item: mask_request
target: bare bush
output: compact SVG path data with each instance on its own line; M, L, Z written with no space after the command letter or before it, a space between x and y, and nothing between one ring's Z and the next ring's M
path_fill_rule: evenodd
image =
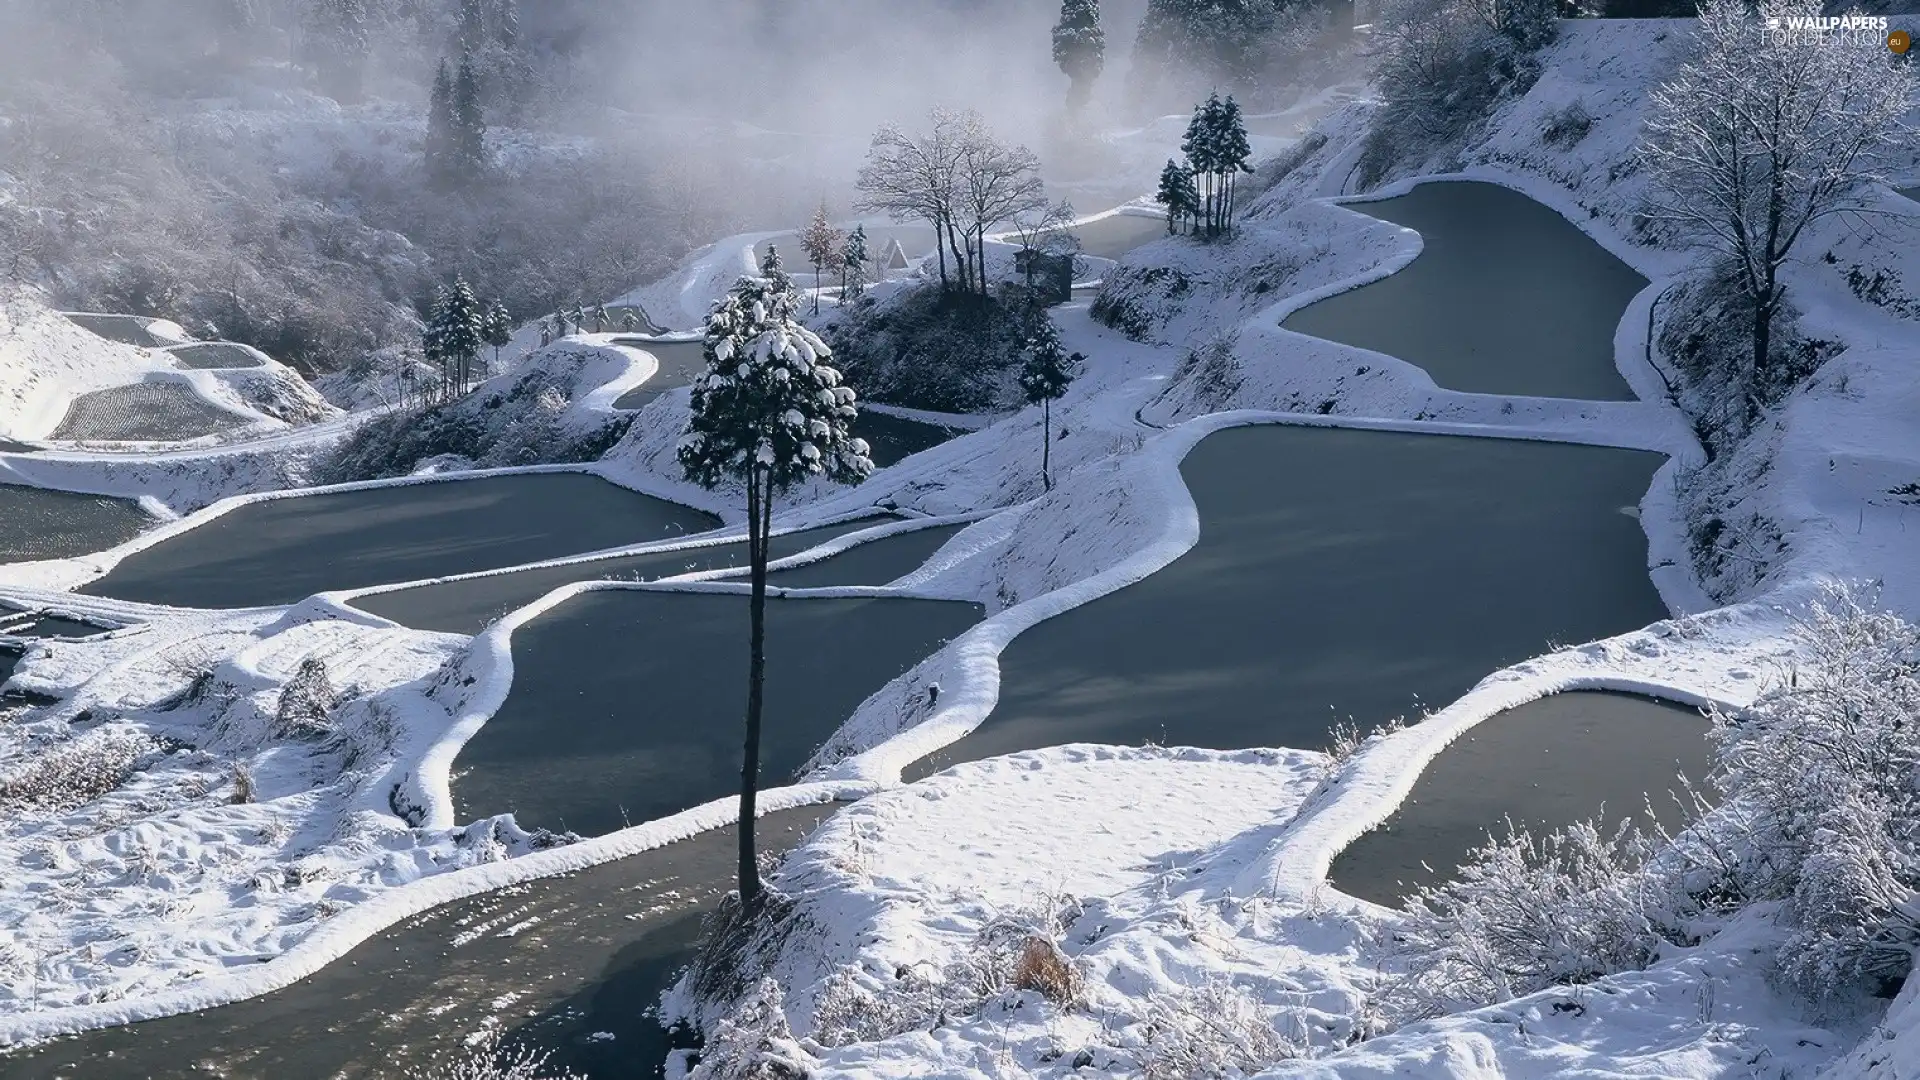
M245 762L235 761L232 765L232 791L229 797L229 803L237 805L250 804L256 801L256 791L254 779L251 769Z
M121 787L138 762L159 745L152 737L124 726L98 728L63 744L51 746L8 773L0 774L0 811L32 810L57 812L81 806Z
M688 1074L688 1080L802 1080L813 1075L817 1061L795 1041L783 1010L783 993L777 980L764 976L752 991L715 1027L700 1055L699 1064Z
M1213 979L1195 988L1151 995L1143 1035L1147 1047L1139 1059L1144 1080L1219 1080L1252 1075L1300 1054L1300 1050L1276 1029L1267 1009L1250 990L1227 979Z
M1451 882L1421 890L1407 902L1407 919L1395 938L1402 951L1406 974L1387 994L1387 1009L1402 1019L1416 1019L1505 1000L1559 984L1577 984L1651 963L1662 938L1660 889L1638 873L1653 850L1650 839L1625 821L1609 835L1591 821L1537 837L1509 823L1508 833L1477 849Z
M276 712L276 733L283 737L306 738L324 736L332 732L330 714L337 700L325 662L317 657L310 656L302 660L294 675L282 689Z

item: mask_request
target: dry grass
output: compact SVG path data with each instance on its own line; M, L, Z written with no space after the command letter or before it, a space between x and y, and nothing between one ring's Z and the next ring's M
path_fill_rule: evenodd
M1018 989L1038 992L1057 1005L1066 1006L1079 999L1081 986L1080 978L1071 961L1051 938L1038 934L1026 936L1013 972L1012 985Z

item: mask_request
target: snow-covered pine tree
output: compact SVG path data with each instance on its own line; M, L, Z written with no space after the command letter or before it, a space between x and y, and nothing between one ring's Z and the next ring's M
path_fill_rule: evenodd
M472 362L486 341L484 312L467 281L457 277L452 284L440 289L432 317L424 333L423 345L428 360L437 364L456 394L465 393Z
M485 341L493 350L493 363L489 369L489 374L497 373L499 366L500 349L510 343L513 331L512 319L509 311L501 300L495 299L487 305L483 321L483 333Z
M874 469L867 444L850 433L857 414L855 391L842 383L826 344L797 320L798 299L770 249L771 272L764 278L741 278L707 315L704 350L707 368L692 384L691 415L676 455L688 479L710 490L733 482L745 486L750 565L750 653L739 821L739 872L742 909L753 911L762 897L755 854L754 831L765 663L764 634L769 531L774 499L802 479L822 475L839 482L860 482Z
M1168 159L1161 175L1155 201L1167 208L1169 233L1177 232L1177 225L1183 220L1191 220L1196 217L1199 210L1199 197L1191 171L1173 159Z
M833 270L841 257L845 237L831 223L828 217L826 205L823 201L810 222L800 237L801 245L814 270L813 313L818 315L819 285L820 275L823 269Z
M1027 344L1025 364L1017 377L1026 402L1040 405L1043 410L1043 484L1046 490L1051 490L1050 461L1051 428L1050 423L1050 402L1063 396L1083 367L1085 356L1077 352L1069 355L1064 351L1051 320L1043 312L1038 315Z
M424 151L425 163L430 182L436 185L444 185L450 180L454 142L454 88L452 71L444 57L440 62L431 88Z
M842 280L841 303L845 304L850 296L857 300L863 293L865 282L865 267L870 257L864 225L858 225L847 235L841 254Z
M485 8L481 0L458 0L458 26L454 43L456 49L464 53L477 52L484 44L487 38L487 24Z
M517 0L498 0L495 15L495 36L500 45L507 50L513 50L518 44L520 32L518 5Z
M452 160L457 177L462 182L472 181L483 173L486 165L485 137L486 133L482 91L479 74L471 53L463 53L455 75L451 102L452 136Z
M1217 199L1216 180L1220 170L1219 125L1221 102L1217 93L1210 93L1207 100L1195 106L1180 147L1193 174L1200 178L1202 186L1201 218L1209 235L1217 231L1216 218Z
M1250 164L1251 150L1240 106L1230 94L1221 104L1214 118L1213 146L1223 194L1220 226L1224 230L1231 231L1235 207L1234 202L1238 173L1252 171Z
M791 290L791 280L784 270L783 263L778 253L776 245L769 243L767 250L760 263L760 275L767 279L776 292L786 292Z
M1052 57L1070 81L1068 104L1073 108L1084 106L1091 94L1093 84L1103 68L1105 41L1100 22L1099 0L1063 0L1058 21L1052 29Z

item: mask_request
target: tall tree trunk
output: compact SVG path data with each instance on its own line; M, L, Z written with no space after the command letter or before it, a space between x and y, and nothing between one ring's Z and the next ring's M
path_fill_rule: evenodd
M1050 466L1050 448L1051 444L1050 425L1050 399L1043 399L1043 486L1046 491L1051 491Z
M946 224L946 241L954 256L957 274L963 285L963 291L971 291L972 275L966 259L961 250L959 231L956 225L949 219Z
M738 828L739 852L739 886L743 910L752 911L759 903L762 891L755 848L755 820L764 687L764 629L768 550L768 512L773 497L767 480L757 468L748 478L748 505L751 576L750 616L750 661Z
M817 261L812 264L814 276L814 280L812 292L812 313L817 316L819 312L819 298L820 284L819 279L821 264Z
M936 214L932 220L936 231L935 249L938 260L942 291L948 289L948 280L945 251L941 242L944 225L944 217ZM880 269L880 276L884 279L885 268ZM883 250L882 257L887 255Z

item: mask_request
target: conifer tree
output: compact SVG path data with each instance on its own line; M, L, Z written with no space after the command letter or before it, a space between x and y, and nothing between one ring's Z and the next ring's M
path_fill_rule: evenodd
M1063 0L1058 21L1052 29L1052 55L1057 65L1070 79L1068 102L1071 108L1083 107L1091 94L1093 84L1103 68L1105 40L1101 26L1098 0Z
M488 304L484 317L483 330L486 343L493 348L493 363L489 370L489 374L497 372L499 368L500 349L510 343L514 329L509 311L501 300L495 299Z
M870 257L864 225L856 225L846 238L841 255L842 279L841 304L845 304L849 295L858 300L864 289L866 264Z
M470 286L457 276L453 283L439 290L434 311L423 336L423 346L427 359L439 366L444 377L457 394L465 392L473 360L486 341L485 314Z
M741 278L708 314L705 331L706 371L693 382L688 430L676 453L687 479L710 490L734 482L746 487L750 572L750 650L738 829L740 898L743 912L757 912L763 896L753 842L765 676L764 626L769 533L774 499L800 481L817 474L840 482L859 482L873 469L867 444L850 433L857 414L855 391L842 383L828 346L796 319L798 299L770 249L766 278Z
M1066 354L1050 319L1043 313L1039 313L1027 344L1026 359L1017 380L1028 404L1039 404L1043 410L1043 484L1046 490L1051 490L1050 463L1050 406L1052 401L1062 397L1081 370L1085 357L1081 353Z
M1230 94L1221 105L1214 122L1214 154L1221 173L1221 183L1224 190L1222 221L1222 229L1231 229L1235 207L1234 199L1238 174L1252 171L1250 164L1251 150L1240 106Z
M441 59L431 89L424 151L425 163L430 181L436 185L443 185L449 180L454 139L453 76L446 59Z
M496 12L496 39L504 49L513 50L518 44L520 32L518 6L517 0L499 0Z
M470 53L478 51L486 41L486 18L482 0L458 0L458 25L454 45L462 53Z
M452 161L456 178L463 182L474 180L484 171L486 162L485 139L486 129L480 80L472 54L463 54L454 79L451 103L452 135Z
M363 94L365 68L371 45L370 32L366 0L317 0L307 10L302 29L305 56L313 65L323 92L341 103L356 103Z
M1168 159L1161 175L1156 201L1167 208L1169 233L1175 232L1180 221L1193 219L1199 211L1199 197L1191 171L1172 159Z

